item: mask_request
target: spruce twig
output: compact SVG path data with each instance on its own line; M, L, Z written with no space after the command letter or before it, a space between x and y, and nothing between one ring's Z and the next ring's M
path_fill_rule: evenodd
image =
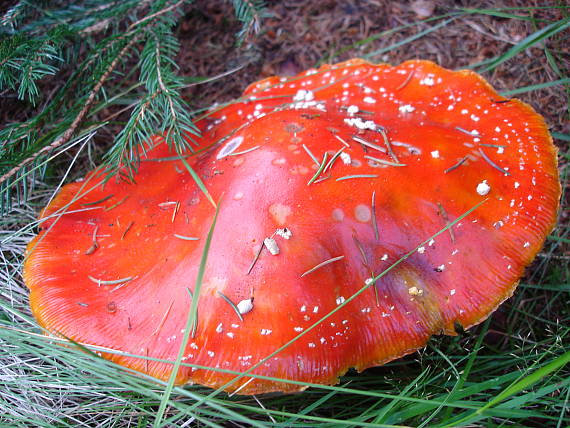
M135 36L129 41L110 65L105 73L101 77L91 92L85 104L76 117L68 129L58 138L50 144L42 148L10 170L0 178L0 185L15 175L21 169L35 160L40 156L68 142L72 137L76 130L94 102L96 96L105 82L119 63L121 59L137 41L139 37Z

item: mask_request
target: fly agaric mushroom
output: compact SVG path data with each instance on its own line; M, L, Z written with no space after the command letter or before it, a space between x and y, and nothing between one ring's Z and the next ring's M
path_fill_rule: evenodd
M180 347L203 247L214 213L211 201L224 195L210 251L199 302L197 325L186 347L176 383L192 382L246 394L304 389L300 384L245 376L226 386L239 373L255 367L253 374L303 382L332 384L351 367L361 370L393 360L424 346L432 334L454 334L457 323L467 328L484 320L509 296L554 225L560 192L555 149L543 119L524 103L498 95L480 76L470 71L448 71L428 61L410 61L394 67L352 60L307 71L291 79L272 77L251 85L239 100L214 109L196 123L203 132L198 153L181 161L158 136L142 161L135 183L126 184L93 172L83 181L66 185L42 213L41 232L29 245L24 273L34 315L45 329L80 342L153 358L149 360L111 353L102 354L115 362L162 379L169 377L173 365L155 360L175 360ZM452 224L452 228L428 241L378 280L377 276L439 230ZM256 364L295 337L295 341L262 364ZM205 190L196 184L189 167L203 180ZM463 219L456 220L480 202L480 206ZM368 285L356 298L349 298Z

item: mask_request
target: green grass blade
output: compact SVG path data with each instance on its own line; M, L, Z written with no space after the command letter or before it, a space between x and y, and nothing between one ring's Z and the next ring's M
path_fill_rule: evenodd
M487 410L497 405L511 396L520 392L525 389L542 380L554 372L563 367L570 362L570 351L567 352L528 375L519 379L506 388L493 399L489 402L472 413L461 419L450 424L443 425L446 427L460 426L468 424L475 418Z
M459 16L454 16L424 30L419 32L387 47L376 50L365 55L363 57L367 59L384 54L393 50L423 37L447 25Z
M570 18L566 18L548 25L525 38L510 49L504 54L499 56L472 66L470 68L483 67L476 70L481 73L495 69L499 65L508 60L514 57L523 51L540 42L570 27Z
M216 204L211 196L208 191L205 185L201 179L191 166L190 166L186 160L183 156L182 156L177 157L181 160L188 171L200 189L204 194L213 207L217 209L217 208Z
M554 86L570 84L570 78L563 78L561 79L552 81L534 85L531 85L511 90L503 91L499 93L505 97L511 97L511 96L547 88Z
M161 421L164 415L174 384L181 362L184 353L194 324L197 318L198 303L210 247L219 211L219 203L216 208L215 214L205 242L203 251L195 284L191 306L185 329L183 338L178 355L174 363L170 377L159 406L153 426L157 428L161 426Z

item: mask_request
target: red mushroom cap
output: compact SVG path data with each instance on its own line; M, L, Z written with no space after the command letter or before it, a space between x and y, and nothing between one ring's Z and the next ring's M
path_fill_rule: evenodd
M448 71L428 61L409 61L395 67L355 60L307 71L291 79L272 77L250 86L240 100L218 108L197 123L203 133L200 154L187 157L188 165L173 156L159 138L142 163L134 185L93 173L84 181L66 185L42 214L42 230L30 245L24 273L34 315L47 330L90 344L159 359L174 360L179 352L203 247L215 211L186 168L194 169L215 201L224 196L216 226L200 297L196 332L185 349L183 362L242 373L298 335L303 336L252 371L256 374L297 381L332 384L352 366L360 370L395 359L424 346L431 334L455 334L454 323L469 327L482 321L508 298L555 223L560 192L555 150L543 119L526 104L499 96L480 76L470 71ZM226 389L246 394L303 389L300 385L244 376ZM230 373L182 366L176 382L192 382L219 388L236 376ZM107 359L166 380L173 365L107 353ZM487 201L447 231L422 246L372 285L370 281L414 248L482 201ZM345 305L310 331L305 330L340 305ZM355 298L345 302L367 283L371 286Z

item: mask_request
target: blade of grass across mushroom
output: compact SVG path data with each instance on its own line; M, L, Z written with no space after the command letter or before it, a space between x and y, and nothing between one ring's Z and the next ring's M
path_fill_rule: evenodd
M298 340L310 332L363 293L376 283L379 279L383 277L398 266L412 255L417 252L419 248L426 245L433 239L444 233L450 228L454 226L489 200L487 198L482 200L471 208L459 216L453 221L420 243L414 248L396 261L379 274L367 281L363 287L347 298L342 303L301 332L274 351L231 380L222 385L207 396L205 400L211 399L239 380L246 376ZM191 407L192 410L199 406L203 401L195 402Z
M210 247L218 216L221 202L217 204L213 204L216 209L208 234L206 238L202 254L192 297L191 305L182 340L177 357L172 368L171 374L162 397L160 405L155 419L153 425L156 428L160 426L168 402L173 389L177 374L180 367L185 350L191 334L192 327L197 321L198 303Z
M217 208L216 204L214 201L200 177L198 175L192 168L188 163L184 157L178 155L178 159L180 159L196 183L197 185L204 194L208 200L212 205L216 210Z

